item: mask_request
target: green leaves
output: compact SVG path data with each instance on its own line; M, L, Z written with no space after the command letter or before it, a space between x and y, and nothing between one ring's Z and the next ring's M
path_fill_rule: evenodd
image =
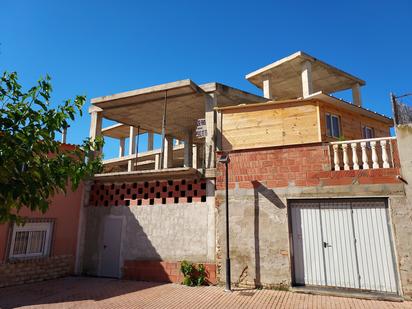
M192 263L188 261L184 260L181 262L181 266L180 269L184 277L183 278L182 284L186 285L187 286L200 286L205 284L206 282L206 270L204 265L202 264L198 264L197 269L196 266Z
M81 114L81 109L86 100L85 96L78 96L73 100L67 100L61 105L56 108L51 108L49 103L52 89L49 76L38 81L36 85L26 92L22 92L22 87L18 82L18 77L16 72L9 73L4 72L0 80L0 222L12 221L21 222L24 218L19 216L19 210L25 207L34 211L38 210L44 213L48 209L51 198L58 193L65 193L68 186L74 191L81 182L101 170L102 166L100 159L91 159L93 153L101 148L103 144L102 138L93 142L87 139L78 147L64 147L55 140L55 132L62 132L68 125L69 119L74 120L77 114Z

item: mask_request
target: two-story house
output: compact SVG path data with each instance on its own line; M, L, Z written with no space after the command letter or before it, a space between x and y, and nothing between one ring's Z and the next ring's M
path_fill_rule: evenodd
M302 52L298 52L247 75L246 79L264 91L259 96L217 83L197 85L190 79L92 99L90 137L101 135L119 140L119 157L104 160L105 172L96 176L91 186L88 206L83 209L82 268L86 274L144 280L180 282L179 260L205 263L210 282L224 281L225 215L225 166L217 162L223 153L229 154L230 253L232 260L232 282L240 285L272 287L332 288L360 292L364 291L411 297L412 293L409 240L411 208L405 196L405 185L402 181L396 138L389 135L393 120L363 107L360 90L364 81ZM335 98L332 93L352 89L353 103ZM118 122L102 129L103 118ZM142 147L138 137L147 134L147 146ZM161 149L154 149L154 136L160 137Z

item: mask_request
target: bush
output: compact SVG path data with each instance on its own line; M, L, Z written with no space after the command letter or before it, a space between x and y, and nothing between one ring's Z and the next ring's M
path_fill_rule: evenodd
M187 286L200 286L205 284L206 280L206 270L204 265L200 263L196 269L196 266L192 263L185 260L181 262L181 271L184 277L182 283L183 284Z

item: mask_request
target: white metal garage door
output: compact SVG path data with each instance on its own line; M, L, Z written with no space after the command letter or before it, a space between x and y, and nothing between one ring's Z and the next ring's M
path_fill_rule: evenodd
M351 288L392 293L398 293L397 281L392 244L388 222L388 212L386 199L353 199L349 200L337 199L330 199L326 200L303 200L290 202L292 234L294 273L294 281L296 285L309 285Z

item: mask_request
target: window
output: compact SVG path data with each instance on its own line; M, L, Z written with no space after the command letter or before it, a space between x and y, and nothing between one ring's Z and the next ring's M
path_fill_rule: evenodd
M366 139L374 138L375 137L374 130L373 128L365 126L363 126L363 138Z
M9 258L17 258L38 257L47 256L49 252L51 240L52 226L52 222L29 222L24 225L20 226L14 224L13 228Z
M326 113L326 120L327 136L338 138L341 136L340 123L340 117L336 115Z

